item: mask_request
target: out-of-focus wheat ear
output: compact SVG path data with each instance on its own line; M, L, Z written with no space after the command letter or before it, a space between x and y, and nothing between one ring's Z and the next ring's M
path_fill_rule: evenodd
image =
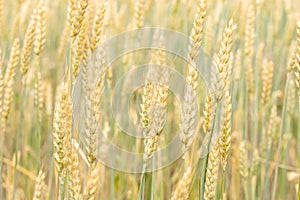
M41 121L45 103L44 94L45 89L44 82L42 80L41 74L39 71L37 75L37 80L34 86L35 90L34 95L34 103L37 108L38 112L38 117L39 121Z
M134 24L135 28L142 28L144 26L145 10L145 0L137 0L136 2L135 0L134 16Z
M296 46L297 48L296 43L297 45L296 41L293 41L291 44L290 48L289 49L288 59L287 66L288 71L293 71L296 67L297 60L296 55Z
M20 54L20 43L18 38L16 38L13 43L13 44L10 55L9 62L7 68L5 72L4 83L5 88L7 84L9 80L10 79L14 79L16 72L16 68L19 62Z
M251 173L253 176L257 175L258 171L259 159L259 151L258 149L254 149L252 156L251 169Z
M260 76L260 73L262 69L261 67L263 63L264 54L265 46L265 45L262 41L258 46L257 53L256 51L255 65L257 68L257 70Z
M206 0L199 0L197 4L197 11L194 19L193 26L190 37L190 40L188 48L188 59L190 60L194 60L198 54L199 49L201 48L203 37L204 25L205 19L207 12L207 7Z
M234 20L230 19L223 33L223 37L220 48L218 54L214 59L214 64L212 67L212 72L213 72L211 76L213 93L214 97L217 102L221 100L223 96L228 83L231 72L229 71L231 70L229 65L232 54L233 38L233 32L236 28L236 26L233 21Z
M207 20L205 28L205 40L204 44L205 52L206 53L209 55L211 54L213 48L214 42L215 29L214 28L213 18L211 16L207 16Z
M273 77L274 71L274 66L272 61L265 58L263 61L262 70L262 84L261 101L262 105L265 106L269 101L271 96L272 86Z
M191 166L189 166L184 173L183 177L180 179L176 185L176 186L172 193L171 200L187 200L189 196L190 185L191 185L192 180L194 172L193 171Z
M70 159L70 163L69 168L70 166L69 173L68 184L68 188L69 198L72 199L76 200L80 200L82 199L81 188L80 170L79 157L78 150L72 145L72 149Z
M248 9L247 14L245 32L245 37L244 50L246 57L246 64L245 64L248 88L249 93L253 93L254 91L254 87L253 80L254 82L253 75L253 65L252 60L254 52L255 28L255 9L253 5L251 5Z
M287 111L291 116L294 112L294 111L296 103L296 97L295 99L296 92L296 88L295 81L292 77L291 79L290 77L288 85L289 86L287 100Z
M297 24L297 36L296 53L296 57L297 61L296 65L295 74L296 80L296 84L298 88L298 96L300 101L300 21L298 21Z
M96 13L95 20L94 18L94 23L92 31L91 46L91 51L94 51L97 47L101 40L102 35L103 31L103 26L105 14L107 7L107 0L102 0L98 9Z
M203 113L204 117L203 130L205 134L208 134L210 132L212 124L212 121L214 113L214 108L215 104L214 100L210 91L209 91L206 96L204 108Z
M59 88L55 106L53 124L53 142L54 150L53 154L56 169L59 175L60 180L66 176L67 171L69 163L69 157L71 150L71 142L70 140L72 128L72 103L70 95L69 86L68 84L63 82Z
M254 51L254 47L255 31L255 9L254 5L250 5L250 7L248 8L246 20L245 35L245 46L244 48L246 56L253 55Z
M222 130L221 128L220 146L219 150L220 150L221 163L223 171L225 171L227 163L227 159L229 152L229 151L231 144L231 125L232 107L231 96L229 92L227 91L225 94L224 114L223 121Z
M86 95L90 95L86 98L87 103L87 107L85 125L85 131L86 137L85 139L87 144L88 158L90 164L91 164L96 160L97 134L97 130L99 126L99 122L101 113L100 103L101 105L102 96L104 88L104 79L105 73L106 72L102 71L99 76L99 78L96 82L95 88L88 94Z
M85 13L88 6L88 0L69 0L68 13L68 22L70 29L70 33L73 40L79 33L80 32Z
M2 133L6 133L6 123L10 112L10 108L13 100L14 90L14 85L15 81L14 79L16 72L16 68L18 64L19 60L19 47L20 49L19 39L15 39L13 45L11 52L10 59L5 73L4 82L3 102L2 106L1 115L1 125Z
M234 60L234 64L235 68L234 73L234 79L235 81L239 81L241 76L242 60L242 53L241 49L238 49L235 55Z
M245 182L248 176L248 166L247 161L248 157L247 152L246 145L245 141L241 141L239 145L239 171L242 178L242 181Z
M219 168L219 143L216 141L214 145L212 150L209 152L208 163L206 171L205 187L204 192L204 199L206 200L210 200L215 198L216 193L218 176Z
M67 21L66 21L64 25L63 31L62 31L60 39L58 48L57 53L58 51L58 56L59 60L61 60L65 59L66 52L68 44L68 40L70 33L70 28Z
M94 162L91 167L88 175L87 180L86 186L84 190L84 200L95 200L96 198L96 194L100 186L100 178L102 174L101 171L102 166L101 165L99 162Z
M35 20L35 34L34 39L35 37L34 44L34 51L37 56L40 55L44 48L44 46L46 39L46 13L44 0L39 0L38 3L37 8L33 11L35 12L34 15L36 19Z
M0 0L0 23L1 27L4 27L5 19L5 14L4 11L5 13L4 9L3 0Z
M22 75L23 75L27 74L29 67L29 63L31 58L31 54L34 43L35 33L36 30L35 17L33 13L30 19L29 24L26 30L24 42L21 57L21 64L20 71Z
M265 131L264 129L263 132L262 149L262 153L265 154L266 152L266 150L270 150L273 140L275 131L276 131L277 110L277 106L275 105L273 105L271 109L271 112L269 117L268 124Z
M2 63L2 52L0 48L0 115L2 112L2 100L4 89L4 80L2 68L3 68Z
M39 171L39 173L37 177L36 178L35 187L34 191L33 200L39 200L43 199L44 193L43 193L45 190L46 185L45 184L44 180L46 175L45 174L43 171Z
M45 84L44 96L45 102L45 107L46 115L49 117L51 117L53 113L53 88L50 82L47 81Z

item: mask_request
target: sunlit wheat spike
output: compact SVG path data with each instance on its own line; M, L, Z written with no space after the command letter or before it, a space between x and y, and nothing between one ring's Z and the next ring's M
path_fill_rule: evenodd
M211 92L208 92L206 96L204 108L203 112L204 118L203 129L204 133L208 134L209 133L211 129L212 121L214 113L214 109L215 103L213 98Z
M73 0L69 0L68 13L68 21L70 28L71 37L73 38L77 36L79 33L81 29L82 24L86 10L88 6L88 0L77 0L79 1Z
M63 82L59 88L55 106L53 124L53 141L54 151L53 155L55 163L56 169L60 177L65 177L69 163L69 157L71 145L70 140L72 128L72 103L70 95L69 86L68 84Z
M37 178L36 176L36 181L34 191L33 200L39 200L43 199L44 194L43 193L45 189L45 185L46 187L44 180L46 176L44 172L43 171L39 171Z
M212 67L212 72L211 76L212 82L213 94L216 100L216 101L220 101L224 95L224 91L228 84L231 72L230 65L229 67L231 56L232 56L233 36L233 31L235 30L236 26L233 21L234 20L230 19L223 33L223 37L220 48L218 54L214 59L214 64Z
M95 200L96 198L96 194L98 189L99 189L101 174L102 176L101 169L101 164L96 162L94 163L93 163L91 168L90 169L87 179L87 181L84 192L84 200Z
M18 38L16 38L13 43L13 45L11 51L8 65L6 71L5 70L4 85L6 86L9 79L14 79L16 72L16 68L19 62L20 52L20 43Z
M142 28L144 26L145 10L145 0L137 0L136 2L135 0L134 16L134 24L136 28Z
M193 167L189 166L184 173L183 177L179 180L173 192L172 193L171 200L187 200L189 196L189 192L191 183L192 182L193 174L192 168Z
M35 34L34 47L34 51L36 55L40 55L43 49L44 49L44 45L46 40L46 16L45 5L44 0L39 0L38 3L37 8L33 11L35 12L34 14L36 19L35 20Z
M96 67L95 71L88 71L87 76L89 75L88 72L97 73L97 78L94 82L90 83L90 88L87 89L85 96L86 103L87 107L85 117L86 115L85 122L85 139L88 156L89 163L91 164L95 161L96 157L97 137L98 129L100 121L101 109L100 105L101 103L104 86L106 61L105 58L104 49L98 48L95 53L97 55L94 57L89 57L87 63L87 70L92 70L92 67ZM87 82L90 79L87 77Z
M191 33L191 38L188 49L189 49L188 56L189 60L194 60L197 55L200 48L201 48L203 37L204 25L205 19L207 12L206 8L207 10L206 0L199 0L199 2L197 2L197 11L194 19L193 26Z
M245 141L241 141L239 147L239 171L242 178L242 181L245 182L248 176L248 169L247 158L248 160L246 145Z
M204 199L206 200L210 200L215 198L217 186L218 173L219 169L219 146L218 142L215 142L215 143L212 150L209 152L208 161L208 165L206 171L205 187L204 192Z
M272 88L273 75L274 71L274 66L272 61L267 59L264 59L262 67L262 85L261 102L264 107L268 102L270 100Z
M86 62L82 60L85 59L86 59L86 51L89 51L85 48L87 48L87 45L86 44L88 39L87 36L86 25L86 21L87 20L83 19L80 32L79 33L73 42L73 46L74 45L72 49L74 54L72 64L72 70L73 80L75 80L79 73L81 64L85 63Z
M1 130L4 134L6 131L6 127L7 121L10 111L12 102L13 102L14 89L16 70L16 68L18 64L19 60L19 50L20 46L19 39L15 39L13 45L10 56L10 59L5 73L4 80L4 86L3 98L3 102L1 108Z
M68 186L69 196L71 199L78 200L82 199L81 193L81 189L80 168L79 158L78 151L72 144L72 149L70 159L70 166L69 173Z
M149 138L146 138L144 142L145 148L144 156L143 159L146 164L150 158L152 158L154 152L157 150L158 146L158 140L160 135L161 135L165 120L166 116L166 110L162 107L160 105L156 105L152 107L151 108L149 112L150 123L147 131L148 131L146 136Z
M29 24L26 30L25 36L24 43L22 51L21 60L21 66L20 71L22 75L24 75L28 72L32 49L33 48L35 35L36 27L35 17L34 14L33 14L30 19Z
M220 146L219 151L220 149L220 155L221 159L220 159L223 171L225 171L227 163L227 159L229 152L229 151L231 144L231 123L232 107L231 96L229 92L227 91L225 94L224 113L222 129L221 128Z
M107 7L107 0L102 0L104 1L101 1L100 5L96 13L95 20L94 18L94 23L92 32L91 45L91 50L94 51L94 50L98 45L100 43L103 31L103 26L105 14Z
M194 135L196 126L196 122L197 106L196 95L194 91L191 87L187 86L185 90L184 99L182 107L182 115L180 123L180 138L183 145L183 152L186 152L188 147L191 143Z

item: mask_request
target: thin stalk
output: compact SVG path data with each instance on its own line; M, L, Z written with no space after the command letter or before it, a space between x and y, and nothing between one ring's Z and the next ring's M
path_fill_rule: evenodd
M278 144L277 149L278 160L280 159L281 153L280 149L282 138L285 128L285 123L287 107L287 101L289 80L289 76L288 75L284 92L284 98L283 107L281 119L280 131L280 135ZM275 170L275 174L273 186L272 196L272 200L275 200L276 192L276 188L278 176L278 164L279 160L278 162L277 160Z
M17 172L18 158L18 154L19 138L21 133L22 127L22 122L24 119L24 108L23 110L26 100L26 98L24 98L26 93L25 94L26 89L25 78L24 76L23 79L21 89L20 105L21 105L20 109L19 118L19 123L16 135L14 151L16 152L15 154L16 158L15 156L14 170L13 187L13 199L15 199L16 188L17 174L16 176ZM1 159L3 155L1 154ZM1 165L2 167L2 163L0 163ZM0 152L2 153L2 151Z

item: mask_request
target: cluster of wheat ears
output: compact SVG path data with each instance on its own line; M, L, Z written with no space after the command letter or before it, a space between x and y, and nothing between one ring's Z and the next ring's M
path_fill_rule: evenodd
M0 0L0 195L0 199L168 199L176 200L189 199L300 199L300 11L300 4L298 0L135 0ZM159 27L183 33L190 38L187 48L187 60L183 60L164 50L168 37L157 31L151 40L161 48L127 53L108 67L106 47L100 44L117 34L145 27ZM142 75L145 84L133 92L130 101L130 113L124 113L124 118L130 118L142 131L144 139L128 137L115 121L111 113L109 96L113 93L118 80L126 71L145 63L151 64ZM143 169L140 173L123 172L107 166L99 158L112 159L116 157L102 141L103 136L126 151L137 152L142 155ZM149 163L161 162L164 155L154 154L169 144L178 132L181 143L182 156L160 170L147 171ZM166 66L180 71L186 80L183 97L179 102L168 85L174 74L166 68L158 68L153 65ZM200 51L212 59L211 66L199 66L209 68L209 81L204 81L195 64ZM80 81L80 100L84 102L84 112L79 113L76 126L74 118L76 99L73 94L78 90L77 81Z

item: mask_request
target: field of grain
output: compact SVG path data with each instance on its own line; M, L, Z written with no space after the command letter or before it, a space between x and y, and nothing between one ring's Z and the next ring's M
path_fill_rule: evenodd
M186 199L213 200L250 200L261 199L265 200L300 199L300 0L79 0L0 0L0 199L15 200L27 199L118 200L181 200Z

